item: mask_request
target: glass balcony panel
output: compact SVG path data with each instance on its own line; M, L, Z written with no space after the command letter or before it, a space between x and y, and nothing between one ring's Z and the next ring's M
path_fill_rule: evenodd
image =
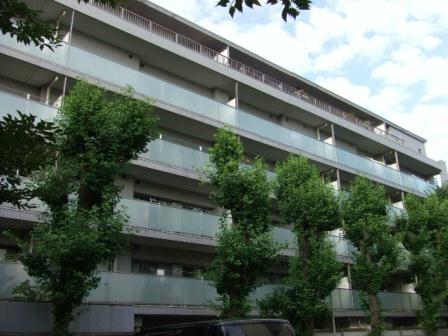
M257 288L254 293L253 292L250 296L250 300L254 303L256 303L256 300L259 300L265 298L266 296L274 291L274 289L280 287L280 285L270 284L266 284L262 286Z
M223 105L225 104L220 104L208 98L193 94L190 92L186 92L187 99L192 99L192 102L195 102L195 106L191 107L191 109L188 109L194 113L202 114L201 115L213 120L220 120L220 109L229 108L230 110L230 107ZM190 97L191 94L194 97Z
M347 241L345 238L332 235L329 235L328 238L333 244L336 251L337 255L341 256L345 256L347 257L349 256L348 252Z
M173 232L212 237L219 231L219 217L214 215L199 212L160 204L123 198L120 204L124 206L129 217L129 225L133 227L158 230L161 231Z
M285 243L287 248L292 249L296 247L295 239L294 235L291 231L290 229L275 226L273 229L273 236L274 240L281 243Z
M352 291L353 303L353 309L357 310L361 310L363 309L362 296L359 290L350 290Z
M174 278L170 277L160 276L158 278L160 285L161 298L161 302L171 305L184 305L184 295L183 295L186 290L190 290L194 288L194 284L191 283L191 279L183 278ZM200 296L199 300L202 301L201 298Z
M231 126L238 127L238 121L237 114L238 114L236 109L228 105L224 104L218 106L219 120L224 123Z
M103 57L97 56L88 51L72 46L70 50L69 66L73 69L85 74L95 77L115 85L123 87L130 85L137 91L139 88L139 76L140 72Z
M138 92L142 93L142 94L151 92L152 94L147 96L152 98L155 99L161 99L162 96L163 98L163 93L164 87L154 78L143 73L140 73L138 79L139 83L138 84L138 88L134 88L139 91Z
M22 282L25 281L28 277L23 267L20 263L12 262L6 262L0 261L0 299L10 299L14 297L12 293L14 288Z
M149 276L142 274L119 273L107 272L103 272L99 274L101 278L100 285L96 289L91 292L86 301L95 302L111 302L134 303L159 304L162 302L161 297L161 286L158 277L154 276Z
M204 217L203 222L204 222L203 229L203 235L209 237L214 237L219 233L220 229L220 217L218 216L201 213L199 215Z
M254 134L261 135L266 135L267 129L266 130L267 123L263 122L263 120L252 115L248 113L244 112L240 110L238 113L238 127L246 131L248 131Z
M420 310L422 306L421 303L419 295L414 293L410 293L409 295L409 299L411 308L411 310Z
M351 290L340 289L341 309L351 310L354 309L353 302L353 291Z
M336 289L331 292L330 297L332 299L330 299L332 307L335 310L339 310L343 309L342 306L341 301L340 290Z
M206 290L207 287L210 287L205 280L195 279L186 279L185 285L187 288L183 291L182 300L184 305L194 305L203 306L207 305ZM214 294L216 295L216 291Z
M0 92L0 99L2 107L0 113L0 117L4 117L8 114L12 115L13 117L18 116L17 110L25 114L31 114L35 116L40 120L49 120L54 118L57 113L57 109L44 104L40 103L21 97L1 91Z
M159 141L160 143L162 156L164 157L163 159L165 162L170 164L174 166L184 168L184 162L185 156L183 152L183 147L176 144L170 142L164 141L163 142Z
M403 185L416 191L424 193L434 188L431 184L410 175L405 174L367 159L340 149L329 150L323 143L299 133L288 130L271 122L254 116L241 110L232 112L238 117L232 117L231 107L212 100L197 94L143 73L89 52L72 46L69 66L83 74L93 76L111 83L122 86L128 84L132 85L137 91L154 99L159 99L168 103L211 118L215 120L219 120L276 141L280 138L284 144L295 147L299 150L318 155L352 168L361 173L366 173L396 184ZM38 48L17 43L15 39L2 35L0 39L0 43L58 64L65 65L67 46L63 45L54 52L47 50L42 51ZM283 132L290 133L290 137L284 137ZM237 120L237 126L233 123ZM333 155L337 151L337 156Z
M47 48L41 49L32 45L26 45L23 43L18 43L15 38L5 34L6 35L0 35L0 43L4 45L9 47L31 55L60 65L65 65L66 60L67 50L68 49L66 44L61 45L60 47L56 48L52 51Z
M206 280L189 278L157 276L144 274L130 273L100 272L100 282L97 288L90 293L86 301L91 302L109 302L143 304L160 304L205 306L216 297L216 289L208 284ZM22 265L15 262L0 262L0 299L13 299L12 290L28 277ZM379 296L384 310L407 311L415 311L420 309L418 294L393 292L380 292ZM331 294L331 302L334 310L361 310L362 306L358 290L336 289ZM263 297L280 285L268 284L260 287L251 295L252 302Z
M378 294L378 297L381 303L382 307L382 309L390 311L402 311L403 309L403 303L402 301L404 294L400 293L387 292L383 292Z

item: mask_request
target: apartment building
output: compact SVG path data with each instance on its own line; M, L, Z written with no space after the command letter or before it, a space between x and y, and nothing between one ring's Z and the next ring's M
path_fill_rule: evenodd
M56 23L64 32L64 43L54 51L27 46L6 35L0 36L0 95L1 113L29 112L46 119L54 117L63 97L80 77L116 92L128 85L133 86L139 97L153 100L160 122L160 137L147 145L149 150L132 163L116 180L122 187L122 205L129 215L130 247L112 263L100 266L101 281L99 287L91 292L73 330L80 332L102 334L128 334L137 328L176 322L213 318L216 314L207 306L217 293L202 276L205 267L212 259L221 211L209 198L210 188L200 184L201 169L208 161L207 149L211 146L216 129L230 124L244 143L247 165L258 155L263 156L271 169L291 152L302 155L318 166L323 178L337 190L344 189L355 176L362 175L385 186L392 216L404 210L403 197L408 193L423 196L435 187L436 180L447 181L445 162L426 157L425 139L335 94L248 51L243 48L145 0L122 0L119 7L113 8L94 2L87 4L73 0L26 0L30 7L41 10L43 17ZM27 277L21 265L16 261L17 247L0 232L0 334L14 332L43 333L50 331L50 309L48 303L20 301L14 298L11 290ZM339 229L327 236L334 242L340 262L344 264L344 277L328 299L332 309L332 317L317 324L322 335L343 331L347 334L363 335L365 326L358 291L351 286L350 271L352 247ZM403 268L380 295L389 328L406 330L415 326L421 304L412 287L409 275ZM253 294L253 299L264 297L287 273L287 261L294 253L294 240L289 228L277 223L274 215L274 238L289 245L281 253L279 264L267 271L264 285ZM0 229L12 229L25 235L38 219L39 203L36 209L25 211L0 204Z

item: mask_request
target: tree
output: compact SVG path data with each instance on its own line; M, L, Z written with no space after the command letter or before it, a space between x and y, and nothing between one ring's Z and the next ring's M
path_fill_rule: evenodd
M29 8L27 4L19 0L2 0L0 3L0 31L4 34L9 34L13 37L16 37L18 42L28 44L32 43L42 49L46 47L52 50L61 42L59 36L57 28L50 21L46 21L40 17L41 11ZM109 4L115 7L117 0L99 0L100 3ZM78 0L78 2L84 1L86 4L90 0Z
M40 172L35 179L36 194L47 207L40 223L36 224L31 233L32 249L28 242L21 242L23 254L21 260L28 274L35 279L38 292L44 293L52 305L54 320L53 335L67 335L69 324L74 318L76 308L79 307L90 291L97 286L99 280L96 269L99 263L108 262L119 253L123 245L122 231L126 218L117 207L120 189L114 185L114 180L126 163L135 158L144 150L148 142L156 137L156 119L150 102L134 99L132 89L128 89L120 94L107 94L105 89L91 85L80 80L65 99L57 123L58 130L57 134L58 158L54 165Z
M280 0L283 7L281 14L283 20L287 21L288 16L289 16L295 19L300 13L301 10L310 10L312 0ZM237 10L242 13L244 6L251 8L255 6L261 6L259 0L218 0L217 6L225 7L229 7L229 14L233 17ZM265 4L277 5L280 1L278 0L267 0Z
M352 267L352 280L354 288L361 290L367 297L362 297L365 309L370 320L371 330L368 335L375 336L383 335L383 324L380 303L378 299L378 293L390 279L400 263L400 253L399 242L390 227L386 208L387 202L384 187L374 183L363 177L356 177L343 201L343 210L344 228L346 236L358 250L354 254L355 263Z
M25 179L34 172L44 167L54 160L55 156L55 129L52 122L41 120L36 123L36 117L32 115L27 115L17 111L19 115L14 117L8 114L0 120L0 162L3 162L0 166L0 204L6 202L21 208L28 207L27 203L33 196L32 190L26 186Z
M340 227L340 218L338 202L333 189L323 182L316 167L309 164L306 158L293 155L284 162L278 165L276 169L277 175L277 197L281 217L284 224L292 226L298 242L298 255L290 260L290 274L286 282L287 287L278 289L264 300L259 302L263 315L287 318L294 326L298 335L314 335L314 319L328 315L329 307L324 301L336 286L341 274L341 267L337 260L333 246L326 238L326 232Z
M268 267L276 258L279 247L273 240L271 233L270 216L270 186L262 160L257 158L254 168L241 168L240 164L243 154L243 147L236 135L228 129L220 129L215 136L215 145L209 150L211 166L207 173L211 184L216 188L211 197L218 205L226 210L221 222L221 230L217 237L218 241L215 258L210 266L206 276L215 286L219 296L214 308L218 310L221 318L244 318L250 310L250 305L248 299L249 294L260 285L260 278ZM227 223L231 216L231 224Z
M448 272L447 268L448 260L448 201L446 188L440 188L425 198L421 198L411 195L406 198L406 213L398 221L398 226L403 237L403 244L410 253L410 273L415 276L415 290L420 296L423 308L420 319L426 335L431 336L436 335L439 322L442 305L448 299Z
M7 202L21 208L28 206L26 201L34 197L30 189L25 185L24 180L33 172L45 166L52 158L54 147L54 129L52 123L47 121L36 121L36 117L31 114L27 115L19 112L17 117L10 116L7 111L0 123L0 157L2 164L0 168L0 203ZM17 0L1 0L0 5L0 30L2 34L8 34L12 37L16 37L17 41L27 44L32 43L42 49L46 47L52 50L60 43L58 31L52 23L39 17L40 11L29 8L24 2ZM116 0L100 0L100 2L116 6ZM90 0L81 0L88 4Z

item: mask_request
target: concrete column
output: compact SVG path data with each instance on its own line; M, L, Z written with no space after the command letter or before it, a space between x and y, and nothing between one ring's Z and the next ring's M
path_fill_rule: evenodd
M349 282L349 288L352 289L352 285L351 272L351 265L349 264L347 264L347 270Z
M340 171L337 167L336 170L337 186L339 192L342 189L341 184Z
M336 325L334 313L334 309L330 309L332 310L332 321L333 335L336 336L337 334L336 329Z
M401 191L401 198L403 205L403 209L406 209L405 199L405 195L404 191L401 190L400 193Z
M51 93L51 89L54 85L59 79L59 77L57 76L55 76L52 81L48 84L45 90L45 104L49 104Z
M439 160L439 162L442 166L442 169L440 175L441 184L444 185L448 183L448 176L446 162L442 160Z
M398 153L399 152L395 151L394 152L396 163L397 170L400 171L400 166L398 157Z
M332 141L334 146L336 146L335 132L334 128L334 124L332 122L330 125L331 131Z
M66 58L66 64L68 67L69 62L70 52L72 40L73 29L75 14L75 10L72 10L71 16L69 33L68 38L68 50ZM61 105L63 104L65 96L66 90L67 80L67 76L65 76L64 79L62 94L62 98Z
M239 107L239 83L237 80L235 83L235 108L238 109Z

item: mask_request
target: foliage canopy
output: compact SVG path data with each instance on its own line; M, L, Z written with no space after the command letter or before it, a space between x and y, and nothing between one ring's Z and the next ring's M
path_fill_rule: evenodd
M52 50L59 45L61 41L56 26L50 21L43 20L40 16L41 11L30 8L25 2L18 0L2 0L0 3L0 30L2 34L10 34L11 37L16 37L18 42L26 44L32 43L42 49L46 47ZM98 0L99 2L115 6L118 0ZM83 2L88 3L90 0L78 0L78 2Z
M343 199L343 208L344 228L346 236L358 250L354 254L355 262L351 269L353 287L360 290L367 296L364 300L365 309L370 319L371 329L369 335L378 336L383 333L383 325L380 305L377 294L390 279L400 264L401 251L398 238L392 231L390 225L386 207L387 203L384 187L374 183L363 177L356 177L352 183L349 191Z
M281 218L284 224L291 227L295 233L298 245L298 255L290 260L290 271L284 287L276 290L264 300L259 301L260 307L263 315L287 318L295 328L298 335L314 335L314 320L324 316L329 313L328 304L324 301L335 287L340 277L341 267L337 260L333 245L326 238L326 232L340 227L340 219L338 203L333 189L323 182L316 167L308 163L307 159L303 157L292 155L285 162L278 164L276 169L277 175L276 191Z
M268 181L264 165L261 159L257 159L254 168L241 168L240 163L243 156L243 147L236 135L228 129L220 129L215 136L215 145L209 150L211 166L207 173L211 184L216 188L211 197L219 206L226 210L221 221L221 231L218 235L217 255L211 264L207 273L207 277L216 287L219 297L214 307L218 310L221 318L238 318L245 317L251 308L248 299L249 294L261 284L260 279L266 269L275 260L279 246L273 241L270 223L270 185Z
M0 122L0 204L6 202L11 204L20 208L29 207L27 203L33 196L32 190L26 186L26 177L43 167L54 161L56 148L55 139L55 129L52 122L41 120L37 121L35 116L24 114L17 110L17 116L7 114Z
M54 318L53 335L67 335L69 323L73 320L75 309L79 307L90 291L98 285L97 266L101 263L107 263L119 253L124 243L122 232L126 218L118 207L120 189L114 184L114 180L128 161L137 157L138 153L144 151L147 143L155 138L157 121L150 102L133 99L133 89L128 89L120 94L107 95L105 89L91 85L84 81L79 81L65 100L56 123L57 127L56 140L58 157L55 164L40 171L34 178L35 193L46 207L40 223L36 224L31 233L32 248L26 240L21 243L23 253L21 260L28 274L36 280L37 290L45 295L52 302Z
M448 271L446 266L448 262L448 189L444 187L437 190L423 199L413 195L408 195L406 199L406 206L407 212L398 221L398 226L403 237L403 243L407 250L411 252L410 272L416 277L415 286L416 291L421 297L423 308L420 318L423 327L428 336L436 335L440 319L440 312L442 305L448 298Z
M312 0L267 0L266 4L272 5L276 5L281 3L282 9L281 15L283 20L286 21L288 17L292 17L294 19L299 15L301 10L310 10ZM217 6L225 7L229 7L229 14L233 17L236 11L243 12L244 6L251 8L251 9L255 6L261 6L260 1L258 0L218 0Z

